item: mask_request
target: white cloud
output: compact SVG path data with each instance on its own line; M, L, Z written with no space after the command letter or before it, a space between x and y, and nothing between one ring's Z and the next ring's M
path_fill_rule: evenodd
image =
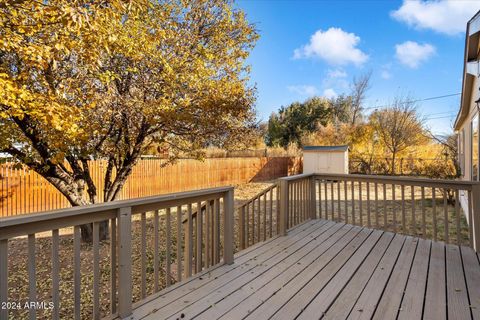
M381 66L380 77L383 79L387 80L392 78L393 76L391 72L391 63L389 63Z
M388 70L382 70L380 75L382 79L388 80L389 79L393 76L392 75Z
M323 91L323 96L328 99L337 97L338 95L332 88L328 88Z
M403 22L412 27L419 29L430 29L444 34L453 35L465 32L467 22L480 8L480 1L476 0L430 0L426 1L420 0L404 0L402 6L397 10L392 12L391 16L397 20Z
M312 35L309 43L294 51L294 59L317 57L322 59L332 65L346 65L352 63L356 65L361 65L368 60L368 55L357 48L361 38L353 33L344 32L341 28L334 28L332 27L325 31L319 30Z
M347 73L343 70L339 69L335 69L333 70L328 70L327 75L330 78L343 78L347 77Z
M403 64L411 68L416 68L423 62L429 59L436 52L436 48L429 44L420 44L416 42L411 41L407 41L399 45L398 43L395 47L396 51L396 58Z
M292 86L288 86L287 89L292 92L296 93L302 96L308 96L306 97L316 96L314 95L318 94L318 90L315 86L311 85L296 85Z

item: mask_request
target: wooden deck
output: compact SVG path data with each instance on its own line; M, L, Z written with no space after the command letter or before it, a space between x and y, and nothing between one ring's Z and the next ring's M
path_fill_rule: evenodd
M162 291L136 307L133 314L133 319L367 319L480 319L480 267L478 257L472 249L375 230L323 220L313 220L291 229L288 236L274 238L237 253L234 264L215 267Z

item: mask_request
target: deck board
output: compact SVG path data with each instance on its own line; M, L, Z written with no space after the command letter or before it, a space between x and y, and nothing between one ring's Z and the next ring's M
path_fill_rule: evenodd
M391 233L384 233L383 239L385 243L380 243L375 247L364 261L359 269L357 270L341 293L340 293L326 313L324 319L334 319L341 318L346 319L349 315L352 309L368 283L375 273L371 271L377 269L386 255L389 255L388 249L392 247L400 249L403 239ZM305 316L303 312L301 316Z
M250 282L261 282L257 278L268 279L270 274L275 273L280 273L288 266L298 261L298 257L308 254L311 245L317 243L318 238L325 232L332 223L328 223L314 232L308 235L299 241L280 252L275 254L272 258L263 261L259 259L255 260L255 266L239 276L231 275L225 277L222 286L218 286L209 293L204 295L193 303L190 303L187 307L181 308L180 312L193 318L210 308L214 306L225 297L231 295L244 286L248 286ZM161 312L176 320L181 314L175 314L170 315L169 311L178 309L178 304L185 304L185 301L176 303L170 304L169 308L166 308ZM186 298L189 299L188 295Z
M259 307L263 302L277 294L281 289L286 286L292 281L296 281L296 277L301 274L306 270L313 268L314 266L321 267L319 260L320 258L324 261L331 259L329 257L334 251L338 249L340 245L337 243L342 243L345 237L353 238L351 230L353 226L347 225L335 233L336 234L325 241L322 246L315 250L314 254L310 254L311 260L307 260L305 259L297 264L298 268L296 267L291 268L288 273L277 280L277 281L268 283L267 285L251 294L248 298L244 300L226 313L222 318L226 320L235 317L244 317Z
M273 265L280 262L284 258L298 249L305 245L311 240L310 235L323 230L324 224L320 227L313 230L309 229L293 237L291 242L282 247L278 247L277 250L273 250L265 252L261 255L256 256L248 262L218 278L198 288L193 288L179 299L174 300L167 304L163 305L161 309L151 315L152 319L156 319L156 313L161 312L162 316L166 319L170 317L175 319L180 318L182 314L190 317L195 314L194 304L202 304L205 306L209 306L215 303L215 298L211 298L210 294L212 293L216 296L228 294L236 286L242 286L253 276L259 275Z
M465 277L467 284L468 289L471 308L473 319L480 319L480 290L477 289L480 288L480 267L478 259L475 253L472 248L466 247L461 247L461 251L464 265Z
M464 319L471 319L470 305L469 303L468 294L465 281L461 256L459 247L452 245L446 245L446 257L447 291L448 318L461 320Z
M280 237L273 239L265 244L261 243L255 244L253 249L248 248L246 254L242 254L243 250L235 256L235 263L232 265L227 265L215 266L195 276L181 282L158 293L139 305L135 306L134 318L138 319L142 319L150 314L159 312L164 307L171 303L183 298L187 294L194 290L202 288L206 285L216 280L222 279L224 275L234 271L238 268L247 268L250 263L266 254L274 254L282 250L311 232L322 226L308 221L307 223L292 230L288 237Z
M397 319L403 320L414 319L419 319L422 317L424 301L428 271L431 241L423 239L419 239L415 256L410 272L406 287Z
M372 319L378 320L385 319L396 319L401 303L411 268L417 245L418 239L407 237L405 244L390 277L388 282L382 295L377 303L378 304Z
M372 236L372 246L370 247L365 243L348 261L319 293L313 298L305 309L299 315L298 319L309 319L318 318L318 315L324 316L335 301L340 301L348 303L355 299L355 293L359 292L365 281L366 275L370 273L368 269L374 268L383 254L393 237L392 233L375 232ZM337 312L341 315L341 309L337 309L332 312ZM342 292L343 297L337 299ZM361 266L365 267L360 270ZM364 252L368 252L366 256ZM337 318L336 314L333 318Z
M260 291L262 296L269 296L274 293L279 284L279 280L284 282L296 276L308 264L312 263L316 256L312 252L320 253L325 251L344 234L350 229L340 224L336 224L324 232L308 245L303 248L303 256L299 257L291 256L286 266L276 266L268 271L264 276L255 279L251 281L237 290L232 294L218 301L204 312L198 316L199 320L203 319L207 320L221 317L241 303L242 308L249 306L254 307L256 301L249 297ZM344 228L343 232L338 229ZM298 262L302 259L301 263ZM232 312L235 313L234 309Z
M388 254L385 254L376 270L374 271L372 276L368 283L360 295L356 303L352 309L347 319L364 320L371 319L371 318L375 312L378 302L392 273L394 267L400 253L405 242L405 237L397 234L392 245L387 249Z
M307 268L292 281L280 289L272 298L268 300L268 303L264 303L247 317L247 319L268 319L277 314L277 317L283 317L286 319L292 319L288 313L292 313L296 310L289 310L282 307L293 299L300 300L305 296L309 296L316 291L312 286L307 286L312 280L321 287L327 283L332 275L342 266L363 242L367 239L371 232L366 230L358 230L361 228L353 228L355 233L349 233L346 238L341 238L348 243L339 242L330 248L321 260ZM284 310L279 314L280 309ZM340 251L338 247L343 247ZM283 312L289 312L286 314Z
M393 318L418 319L480 319L480 265L478 257L472 249L356 226L318 219L307 222L290 230L287 236L274 238L251 247L236 254L234 264L215 266L191 278L176 284L136 305L131 319L193 319L202 320L225 319L388 319Z
M424 310L425 320L442 320L446 319L446 297L445 262L445 247L442 243L434 242L432 243L430 259L429 272L427 282L427 287Z

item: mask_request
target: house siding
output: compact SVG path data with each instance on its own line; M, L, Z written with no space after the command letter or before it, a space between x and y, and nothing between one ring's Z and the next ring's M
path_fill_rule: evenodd
M470 111L468 115L460 127L458 132L462 132L464 141L464 145L463 152L459 154L460 159L460 163L464 164L462 169L461 176L461 180L471 180L472 176L472 121L478 113L475 101L479 98L479 90L474 90L470 100ZM473 80L473 88L478 88L480 83L478 77Z
M480 180L479 174L474 174L472 168L472 142L473 138L472 129L472 120L476 119L478 127L480 128L479 120L480 116L476 101L480 98L480 94L479 90L480 84L479 78L480 74L480 66L478 63L480 56L480 10L468 23L467 27L465 47L464 66L462 93L462 99L460 108L455 125L455 129L458 136L458 158L461 169L460 180L472 180L476 175L476 180ZM460 203L464 212L467 212L468 204L468 194L465 192L460 192ZM480 138L473 142L477 144L477 148L480 149ZM467 116L464 115L468 111ZM466 217L468 221L468 215Z

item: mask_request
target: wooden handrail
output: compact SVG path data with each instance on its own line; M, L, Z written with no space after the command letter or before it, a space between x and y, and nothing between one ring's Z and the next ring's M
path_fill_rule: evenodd
M301 174L284 177L283 177L277 180L286 181L291 181L300 180L306 178L308 178L315 175L316 174L311 173L307 174Z
M252 203L252 202L265 194L271 190L277 187L277 185L276 183L272 185L268 187L267 187L248 199L246 202L238 206L236 209L238 209Z
M241 249L272 236L287 234L288 229L309 219L322 218L428 238L463 244L467 234L469 243L475 250L480 251L480 182L368 175L324 174L319 173L298 175L281 178L238 207L234 208L233 187L223 187L105 203L35 214L21 215L0 220L0 302L7 301L8 293L8 266L8 241L17 236L27 236L28 265L35 266L35 233L52 230L52 250L58 247L60 228L74 227L73 243L74 251L74 294L75 314L80 315L80 225L92 223L94 232L93 251L93 288L99 288L99 227L101 222L108 221L112 235L110 243L110 263L118 272L111 272L111 314L126 318L132 313L132 289L134 285L141 287L141 299L145 298L147 259L146 249L147 211L153 211L153 223L155 251L154 256L154 292L161 289L158 284L159 264L159 210L163 210L167 228L166 241L168 249L164 262L168 274L166 286L220 262L223 256L223 263L233 263L234 242L234 210L238 212L239 245ZM139 252L132 252L132 218L135 214L139 217L141 244ZM141 284L133 284L132 269L132 254L140 254ZM58 286L60 279L57 268L52 268L53 302L57 306L60 300ZM465 211L469 226L462 225L459 201L461 197L467 199ZM99 315L99 292L93 294L93 308L95 317ZM28 277L35 284L35 268L30 267ZM59 266L59 254L52 254L52 265ZM36 293L34 284L30 290L29 295L33 297ZM177 267L177 272L169 273L173 266ZM454 195L447 198L449 189ZM449 201L455 201L454 206L449 206ZM6 314L0 310L0 319ZM173 280L170 274L175 274L177 278ZM429 213L433 219L426 219ZM172 219L178 223L172 226ZM220 219L221 211L225 215Z
M208 202L210 206L213 206L214 202L214 200L208 200L210 201L203 202L201 205L200 212L204 212L205 211L207 207L207 204ZM194 210L196 211L191 212L193 213L192 214L193 219L196 219L198 211L199 211L198 208ZM186 218L181 222L184 224L188 222L188 219Z
M465 238L468 233L468 244L478 252L480 248L480 182L474 181L452 180L373 175L316 173L309 175L314 182L314 198L311 206L320 218L329 219L392 231L417 236L461 244L465 244ZM462 226L461 212L459 202L464 199L463 209L469 226ZM291 183L305 178L305 175L297 175L283 180ZM427 207L431 207L431 212L427 213ZM431 223L427 218L429 214L431 218ZM426 191L432 193L426 196Z
M286 235L288 229L311 218L317 216L309 210L315 207L312 205L313 185L312 185L314 174L300 174L279 179L280 199L280 211L279 216L280 234Z
M180 203L188 201L194 203L200 200L210 200L220 196L232 189L232 187L221 187L202 190L184 192L126 200L122 200L71 208L32 214L28 214L5 218L0 219L0 239L7 239L18 236L67 227L75 225L91 223L98 221L103 221L115 217L119 208L131 207L132 214L138 214L144 212L173 207Z
M312 174L315 178L328 179L333 180L338 179L350 181L375 182L380 183L386 183L400 185L411 185L442 188L449 188L467 190L471 190L473 185L480 185L480 182L472 181L456 180L434 179L408 177L392 176L372 175L350 174ZM296 177L293 176L289 178Z
M0 220L0 303L8 301L8 265L9 257L8 242L19 236L28 236L28 267L29 297L36 297L36 291L36 234L45 231L52 232L52 275L52 303L58 308L60 299L59 284L61 280L59 271L60 257L57 251L60 238L59 228L73 227L73 285L74 317L79 319L81 312L81 270L80 265L86 262L81 260L80 225L93 224L92 259L93 260L92 315L94 319L100 318L100 225L105 223L110 226L111 235L110 240L110 314L122 318L128 317L132 312L134 285L141 289L140 299L147 298L147 268L153 269L154 278L148 281L154 281L154 292L160 291L159 280L160 257L159 246L159 211L163 209L166 221L166 257L164 261L167 274L165 286L172 285L171 269L174 265L171 259L175 259L177 281L181 281L183 276L188 277L221 262L231 264L234 258L234 200L233 187L220 187L172 194L119 201L65 209L35 214L22 215ZM153 223L154 264L147 267L147 219ZM140 252L132 250L132 220L136 213L141 219L135 223L140 227L135 233L140 238ZM132 255L139 255L141 278L140 283L133 284L132 263ZM197 215L194 229L192 211L193 207L204 214ZM176 234L172 227L172 216L176 213ZM7 318L6 311L0 309L0 318ZM186 214L188 223L182 228L182 220ZM173 243L176 243L176 255L172 255ZM202 212L202 203L209 203ZM29 315L35 317L35 309ZM154 213L148 217L147 212ZM203 237L204 229L207 235Z
M260 241L264 241L274 235L279 233L279 227L278 223L279 219L279 207L278 203L279 199L278 192L278 186L276 183L265 188L236 208L239 217L238 221L238 245L240 249L244 249L250 245ZM273 200L274 196L274 189L276 200ZM270 195L268 200L268 195Z

